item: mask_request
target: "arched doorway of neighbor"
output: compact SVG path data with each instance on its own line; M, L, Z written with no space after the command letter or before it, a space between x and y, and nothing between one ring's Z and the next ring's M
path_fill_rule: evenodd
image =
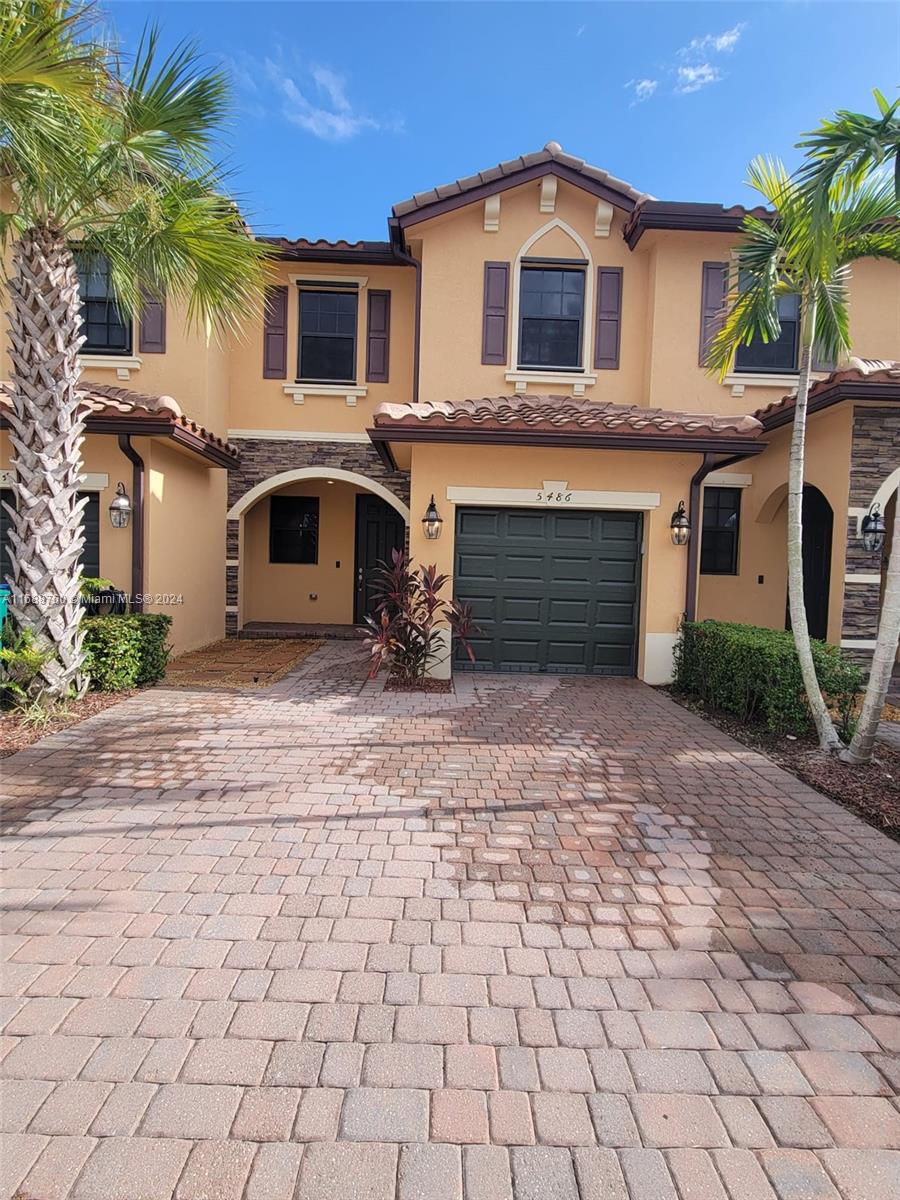
M832 507L823 493L816 486L805 484L803 491L802 517L803 537L802 553L803 559L804 599L809 633L813 639L827 639L831 577L832 544L834 516ZM791 629L789 605L786 610L786 628Z
M263 626L349 625L360 622L374 610L373 569L378 562L389 561L392 549L405 547L409 507L380 481L357 472L323 465L289 470L261 481L237 500L228 512L230 553L227 615L233 630Z

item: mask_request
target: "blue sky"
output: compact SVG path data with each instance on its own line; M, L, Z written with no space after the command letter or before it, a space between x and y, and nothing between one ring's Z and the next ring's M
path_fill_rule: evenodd
M564 148L661 198L726 202L752 199L743 183L747 162L760 151L795 160L796 137L839 106L874 111L873 85L890 94L900 74L900 5L868 2L700 3L665 2L597 3L342 3L154 2L116 0L104 4L126 48L135 45L146 20L159 21L168 45L182 37L196 37L212 60L226 62L234 75L236 106L227 152L236 170L234 184L256 232L311 237L384 238L390 206L417 192L559 140Z

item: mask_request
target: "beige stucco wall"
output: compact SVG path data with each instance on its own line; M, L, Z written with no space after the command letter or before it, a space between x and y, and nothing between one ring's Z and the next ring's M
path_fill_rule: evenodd
M200 646L224 635L225 525L226 472L210 467L156 438L147 446L145 492L146 519L145 534L145 590L153 599L144 605L147 612L165 612L173 617L171 640L176 653Z
M544 480L566 481L571 490L652 491L660 493L659 507L644 512L644 529L638 675L657 683L669 657L685 602L687 549L671 544L670 518L680 499L687 499L687 485L700 460L697 454L660 453L534 448L416 444L413 449L410 549L415 562L433 563L452 576L454 565L455 505L447 499L447 487L542 488ZM444 522L442 534L438 541L427 541L416 515L424 511L433 491Z
M371 415L379 404L390 401L407 402L412 398L412 372L414 341L415 275L413 267L400 267L292 262L279 265L277 282L288 285L288 312L287 379L281 380L263 379L263 311L250 314L242 340L234 342L229 361L230 391L228 429L361 433L371 425ZM296 404L292 396L284 393L284 385L294 383L298 367L299 297L297 286L288 283L291 275L307 280L351 278L366 278L366 282L359 290L357 341L356 385L367 388L367 395L358 397L353 407L340 395L315 396L309 393L302 404ZM368 291L374 289L391 291L389 383L366 383L366 342Z
M734 473L752 475L752 484L742 490L738 575L699 575L698 617L751 623L781 629L785 624L787 576L786 553L787 521L786 487L791 427L783 427L772 436L769 448L761 455L732 467ZM826 495L834 514L829 598L828 639L839 644L841 634L849 479L852 406L844 405L811 416L808 428L805 480Z
M256 503L243 517L242 570L242 621L271 621L349 624L353 622L354 594L356 497L363 490L348 484L321 479L290 485L272 494L279 495L318 496L320 501L318 564L270 563L269 558L269 495Z

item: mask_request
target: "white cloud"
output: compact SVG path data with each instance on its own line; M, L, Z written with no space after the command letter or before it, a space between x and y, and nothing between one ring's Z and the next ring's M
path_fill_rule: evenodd
M587 24L581 24L577 29L575 35L576 39L581 38L587 28Z
M730 29L718 34L708 34L692 39L690 43L678 51L679 55L684 57L699 56L704 56L710 53L729 53L733 51L747 25L746 22L739 22Z
M632 101L632 106L646 101L652 98L656 91L659 85L659 81L654 79L644 78L639 79L632 79L625 85L626 89L631 89L635 95Z
M722 77L721 71L710 63L705 62L697 65L681 66L677 67L677 79L675 87L675 93L681 95L696 92L709 85L720 81Z

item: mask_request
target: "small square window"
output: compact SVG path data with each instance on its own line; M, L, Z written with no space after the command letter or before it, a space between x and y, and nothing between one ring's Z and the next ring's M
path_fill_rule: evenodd
M700 566L701 574L738 575L738 547L741 491L737 488L706 487L704 492Z
M356 349L358 297L356 293L324 291L320 292L300 290L300 327L298 377L302 380L353 382L356 377Z
M319 498L300 496L273 496L270 500L270 528L269 561L273 563L304 564L317 564L318 557Z

